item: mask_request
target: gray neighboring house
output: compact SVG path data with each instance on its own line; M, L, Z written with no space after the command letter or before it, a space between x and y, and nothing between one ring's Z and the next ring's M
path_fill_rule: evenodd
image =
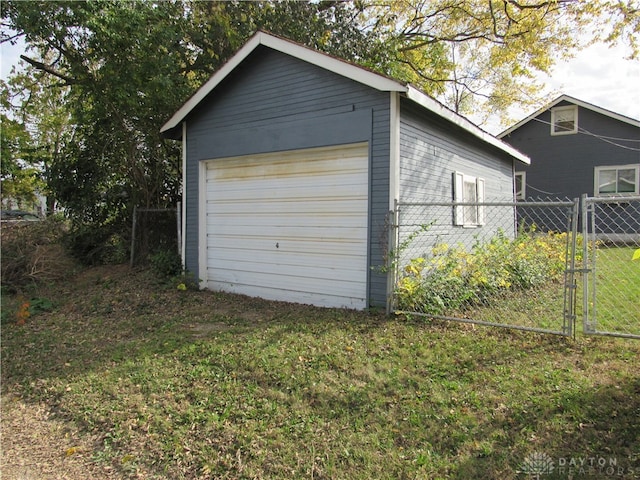
M411 86L271 34L259 31L160 128L166 137L182 141L183 161L183 260L186 268L200 279L202 287L270 299L326 306L362 309L372 306L387 306L393 286L393 273L380 271L394 246L389 239L388 222L396 201L480 201L485 198L513 200L516 164L528 164L529 158ZM479 229L491 223L491 219L464 218L452 209L451 229Z
M532 160L530 165L521 165L516 173L517 195L519 199L532 198L577 198L584 194L591 196L615 196L640 195L640 121L615 113L566 95L562 95L498 135L503 140L529 156Z

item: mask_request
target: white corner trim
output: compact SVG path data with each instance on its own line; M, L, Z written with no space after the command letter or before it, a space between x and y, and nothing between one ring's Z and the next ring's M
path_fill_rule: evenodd
M407 92L407 97L418 104L444 118L487 143L499 149L523 163L528 165L532 162L529 157L506 143L481 129L465 118L457 114L440 103L410 85Z
M207 220L206 203L207 199L206 190L207 166L207 162L200 160L198 167L198 255L198 276L200 288L206 288L208 285L207 262L207 231L206 218Z
M400 100L398 92L390 92L390 167L389 190L389 211L394 210L396 201L399 201L400 191Z
M394 225L396 217L396 209L397 203L400 199L400 123L401 112L400 111L400 93L393 90L390 94L390 131L389 172L389 206L388 211L390 216L388 224L389 232L388 231L389 240L386 255L388 256L387 283L387 312L391 311L393 299L392 293L395 289L396 273L393 267L393 256L397 248L397 240L396 231Z
M186 268L186 244L185 240L186 230L186 209L187 197L186 193L187 177L186 173L187 169L187 124L185 120L182 124L182 188L181 211L181 255L182 265Z

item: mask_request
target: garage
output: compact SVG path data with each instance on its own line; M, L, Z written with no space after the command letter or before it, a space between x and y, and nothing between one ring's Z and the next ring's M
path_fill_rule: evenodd
M384 306L390 311L397 278L392 263L398 249L405 248L395 233L393 221L398 202L451 202L454 197L452 176L456 172L481 179L493 199L512 199L514 161L528 162L528 158L493 137L412 86L266 32L257 32L176 111L160 129L164 137L182 141L181 255L185 271L197 278L202 288L290 302L359 309ZM451 223L443 234L465 227ZM474 228L489 228L494 220L487 217L485 224Z
M276 300L291 301L329 307L365 308L367 304L368 250L369 146L363 143L216 159L203 162L204 183L201 187L206 206L202 211L201 245L204 249L206 269L204 280L208 288Z

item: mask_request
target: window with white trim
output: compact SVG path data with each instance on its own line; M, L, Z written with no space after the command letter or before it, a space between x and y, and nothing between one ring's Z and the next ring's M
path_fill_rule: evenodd
M575 104L570 106L556 107L551 109L551 135L558 135L575 134L578 130L578 108Z
M484 200L485 183L484 179L467 175L460 172L454 172L453 176L454 196L454 202L459 203L467 203L476 205L456 205L454 208L454 225L468 227L476 227L484 224L484 208L481 204Z
M522 171L523 172L515 172L514 178L515 192L515 196L516 200L524 200L526 197L526 172Z
M594 190L594 194L600 196L629 195L636 195L640 194L640 164L631 164L631 165L595 167L594 177L595 181Z

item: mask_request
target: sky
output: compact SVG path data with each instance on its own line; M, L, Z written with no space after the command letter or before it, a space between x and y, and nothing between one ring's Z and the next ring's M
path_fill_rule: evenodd
M545 87L545 96L550 102L562 94L568 95L594 105L640 121L640 60L625 60L629 52L627 47L618 46L611 48L603 44L595 44L578 52L573 59L558 63L550 76L539 76ZM535 112L537 108L524 111L515 109L512 116L518 121ZM482 127L494 135L501 132L502 128L495 124L487 124Z
M625 60L629 50L621 46L610 48L602 44L597 44L581 50L572 60L560 63L555 67L551 76L540 77L545 85L545 97L549 102L562 94L566 94L599 107L636 119L640 121L640 60ZM20 62L19 56L24 52L24 46L20 44L15 46L3 42L0 46L0 76L5 81L13 66ZM480 126L490 133L499 134L504 128L498 124L497 119ZM525 110L514 109L510 114L517 122L532 113L537 109Z

